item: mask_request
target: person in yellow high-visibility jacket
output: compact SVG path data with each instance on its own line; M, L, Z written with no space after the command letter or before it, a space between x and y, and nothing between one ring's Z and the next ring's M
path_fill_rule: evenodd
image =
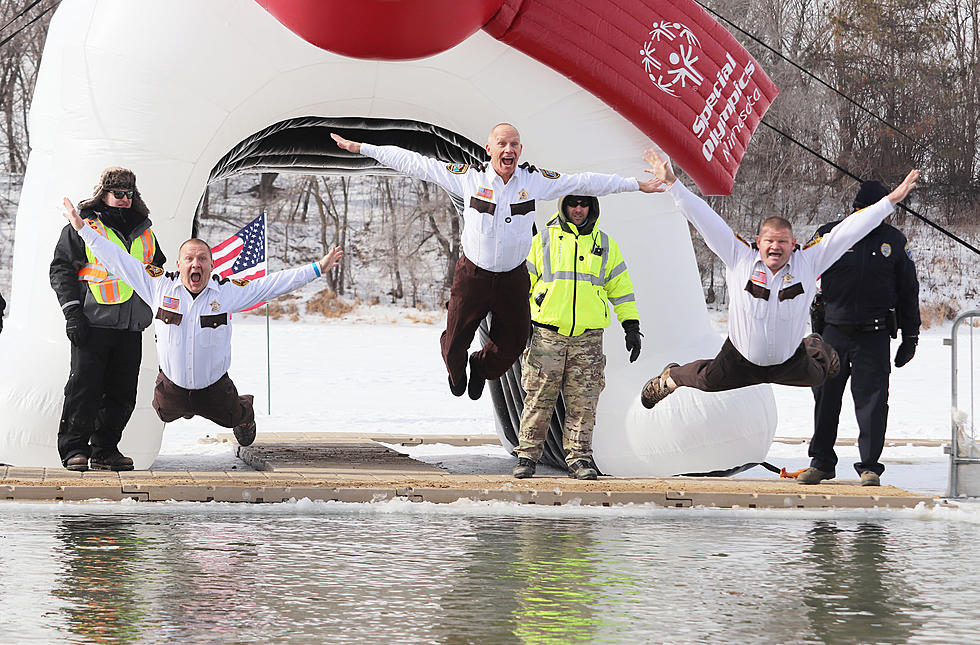
M531 343L524 353L522 364L522 385L526 392L519 434L519 446L514 450L519 460L512 473L517 478L531 477L541 456L547 431L559 393L563 393L566 409L563 430L563 442L570 476L580 479L596 479L598 472L592 458L592 436L598 398L605 384L604 369L606 360L602 347L603 330L611 324L611 308L624 329L626 347L632 363L640 354L641 336L633 286L618 244L598 227L599 206L597 197L569 195L560 200L559 209L543 231L534 236L527 262L531 283L530 293L532 326Z
M62 462L68 470L84 471L90 468L104 470L133 470L133 460L119 452L118 443L135 407L138 376L142 353L142 332L154 320L149 306L133 294L132 288L109 271L70 227L66 225L57 243L49 272L50 281L66 319L66 333L71 343L71 370L65 390L65 400L58 432L58 448ZM150 227L149 212L136 186L136 175L126 168L110 167L103 171L92 198L79 204L82 218L89 220L92 228L141 262L162 268L166 259Z

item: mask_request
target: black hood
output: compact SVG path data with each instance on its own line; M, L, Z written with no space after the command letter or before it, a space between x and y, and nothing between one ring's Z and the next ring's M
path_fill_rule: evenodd
M597 197L593 196L576 196L579 197L588 197L591 201L589 209L589 215L585 222L580 226L576 227L579 234L590 234L592 231L599 217L599 203ZM575 225L567 219L565 213L565 200L571 196L567 195L559 199L558 210L558 217L561 224L562 228L571 232L570 226Z

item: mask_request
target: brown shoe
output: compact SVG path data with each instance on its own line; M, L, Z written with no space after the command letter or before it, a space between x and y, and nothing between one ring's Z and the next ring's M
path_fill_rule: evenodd
M872 471L865 471L860 474L861 486L880 486L880 479L879 475Z
M676 387L672 389L667 385L667 380L671 368L680 366L676 363L668 363L659 375L649 380L644 386L641 392L641 403L645 408L650 409L673 392Z
M101 457L98 459L91 459L90 464L91 469L95 470L116 471L130 471L134 469L134 463L132 459L121 454L108 457Z
M797 476L797 481L798 483L807 485L818 484L825 480L835 479L836 473L833 471L823 471L813 467L809 467Z
M66 470L82 472L89 470L89 458L86 456L81 454L70 457L65 463Z
M253 421L235 426L233 429L233 433L240 446L248 446L252 444L256 437L256 430L257 426L254 420Z

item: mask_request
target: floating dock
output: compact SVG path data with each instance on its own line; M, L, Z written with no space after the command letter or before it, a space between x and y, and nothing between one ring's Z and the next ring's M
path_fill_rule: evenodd
M771 508L905 508L941 502L938 498L915 493L892 486L862 487L857 479L809 486L799 485L794 479L766 478L669 477L602 477L593 481L581 481L562 476L538 476L520 481L507 475L451 474L440 468L413 459L387 446L443 443L453 445L498 444L496 436L425 436L304 433L267 433L249 447L238 447L238 457L256 471L185 471L73 472L58 468L52 469L0 466L0 500L61 501L105 500L233 502L264 503L303 499L346 502L373 502L399 499L417 502L450 503L461 499L555 506L566 505L610 506L629 504L650 504L666 507ZM219 435L215 441L235 442L231 435Z

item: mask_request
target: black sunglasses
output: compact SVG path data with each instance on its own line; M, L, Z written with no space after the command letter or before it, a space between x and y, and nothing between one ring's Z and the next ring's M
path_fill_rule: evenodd
M112 195L117 199L121 199L125 198L132 199L134 195L135 190L111 190Z
M585 206L587 207L591 206L591 198L585 197L579 198L570 198L566 199L565 204L569 207Z

